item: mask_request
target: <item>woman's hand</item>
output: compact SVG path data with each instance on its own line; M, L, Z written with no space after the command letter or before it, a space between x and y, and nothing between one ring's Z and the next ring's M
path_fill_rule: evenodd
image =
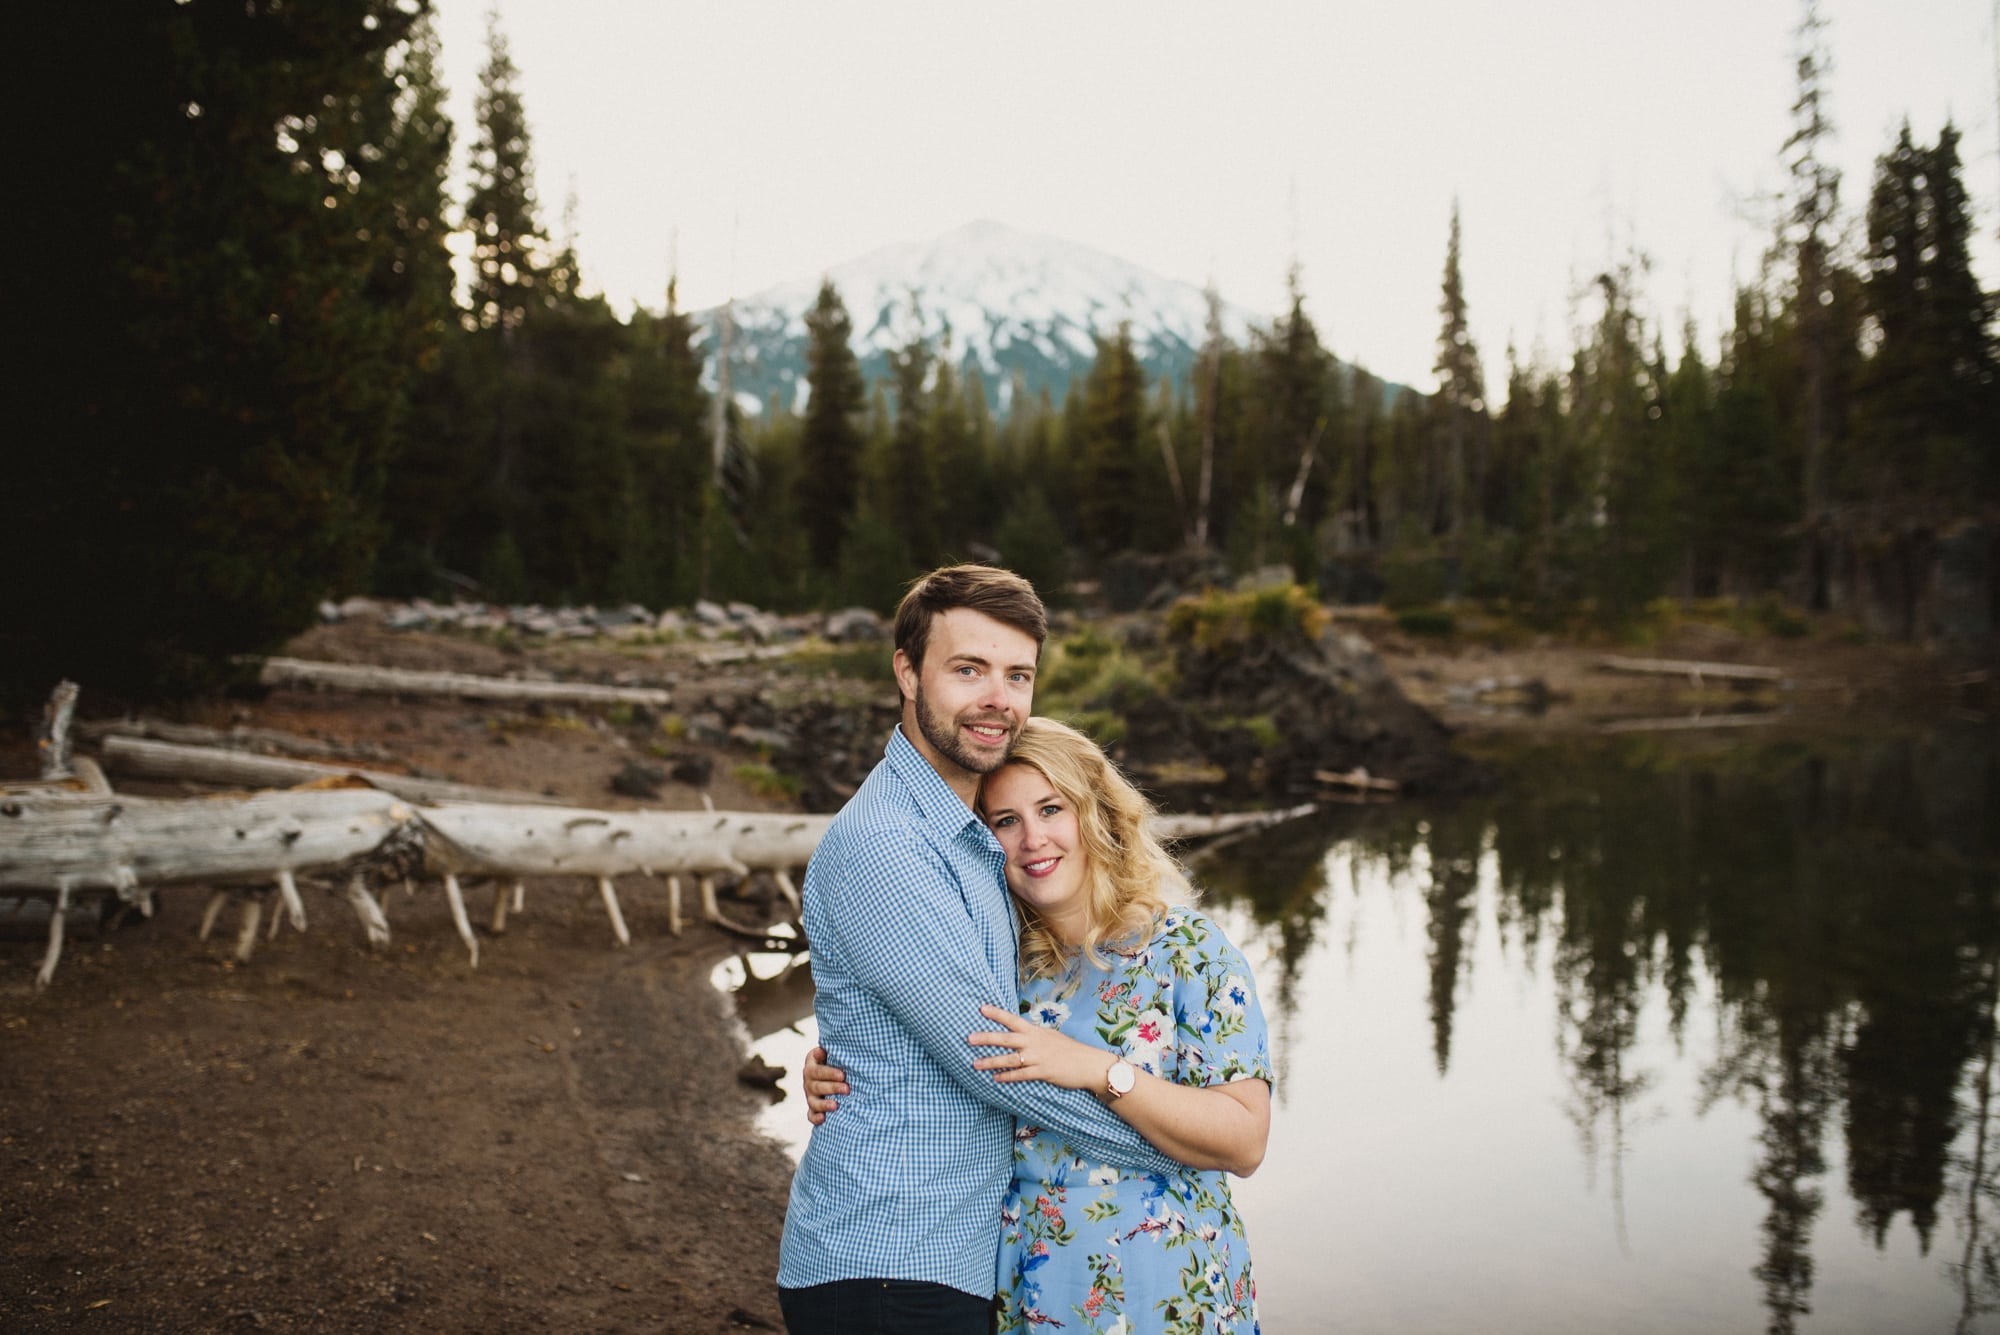
M843 1070L827 1064L827 1052L823 1046L815 1046L806 1055L802 1068L802 1085L807 1106L809 1124L816 1126L824 1122L827 1115L839 1106L835 1096L851 1093Z
M1107 1089L1106 1076L1117 1054L1079 1041L992 1005L981 1006L981 1015L1006 1027L1004 1031L975 1033L969 1036L970 1044L1005 1049L975 1060L975 1068L992 1073L997 1082L1040 1080L1065 1088L1100 1094Z

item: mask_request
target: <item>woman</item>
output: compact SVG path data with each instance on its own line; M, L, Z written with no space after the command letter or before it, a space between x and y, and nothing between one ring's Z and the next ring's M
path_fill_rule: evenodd
M1000 1280L1003 1332L1059 1323L1069 1331L1257 1331L1247 1242L1224 1173L1248 1176L1261 1162L1268 1133L1271 1071L1265 1025L1245 960L1212 923L1182 904L1193 895L1184 876L1147 827L1153 808L1085 735L1046 718L1028 721L1007 763L983 780L977 808L1006 851L1006 878L1021 919L1021 1015L986 1006L981 1013L1004 1029L969 1035L971 1044L998 1049L975 1064L1000 1081L1039 1080L1095 1094L1163 1152L1189 1166L1172 1176L1138 1174L1083 1159L1056 1132L1025 1126L1017 1133L1014 1183L1004 1204ZM842 1077L834 1068L808 1065L806 1087L813 1112L830 1111Z

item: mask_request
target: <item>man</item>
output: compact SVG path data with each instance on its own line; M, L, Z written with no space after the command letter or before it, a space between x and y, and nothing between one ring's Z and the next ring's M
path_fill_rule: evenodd
M986 1335L991 1326L1003 1196L1011 1171L1015 1118L1063 1129L1082 1153L1149 1172L1176 1167L1089 1094L1037 1082L1000 1084L974 1068L969 1033L987 1028L980 1004L1017 1005L1017 929L1003 880L1005 853L971 808L981 776L1000 767L1029 712L1047 615L1030 584L1010 572L976 565L937 569L914 584L897 611L894 662L903 715L881 762L833 822L809 865L803 888L803 923L812 951L820 1039L864 1094L816 1129L793 1183L781 1250L780 1299L791 1335L867 1332Z

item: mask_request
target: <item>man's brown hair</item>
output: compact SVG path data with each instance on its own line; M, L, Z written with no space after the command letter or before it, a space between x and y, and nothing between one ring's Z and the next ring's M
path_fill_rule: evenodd
M933 618L959 607L977 611L1031 636L1039 653L1047 636L1047 614L1041 599L1029 582L1008 569L974 564L962 564L936 569L914 581L897 607L894 632L895 648L905 653L913 667L921 668Z

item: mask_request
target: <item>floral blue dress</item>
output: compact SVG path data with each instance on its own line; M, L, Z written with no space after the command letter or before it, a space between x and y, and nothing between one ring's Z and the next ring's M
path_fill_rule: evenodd
M1259 1331L1247 1241L1224 1172L1184 1169L1172 1176L1124 1171L1080 1157L1057 1133L1024 1124L1016 1133L1014 1180L1004 1204L999 1282L1002 1331L1055 1330L1123 1335ZM1078 1040L1119 1053L1146 1072L1202 1087L1245 1077L1272 1080L1267 1028L1244 957L1210 921L1186 907L1165 914L1152 938L1137 950L1106 951L1107 969L1082 960L1078 977L1028 982L1022 989L1022 1014Z

